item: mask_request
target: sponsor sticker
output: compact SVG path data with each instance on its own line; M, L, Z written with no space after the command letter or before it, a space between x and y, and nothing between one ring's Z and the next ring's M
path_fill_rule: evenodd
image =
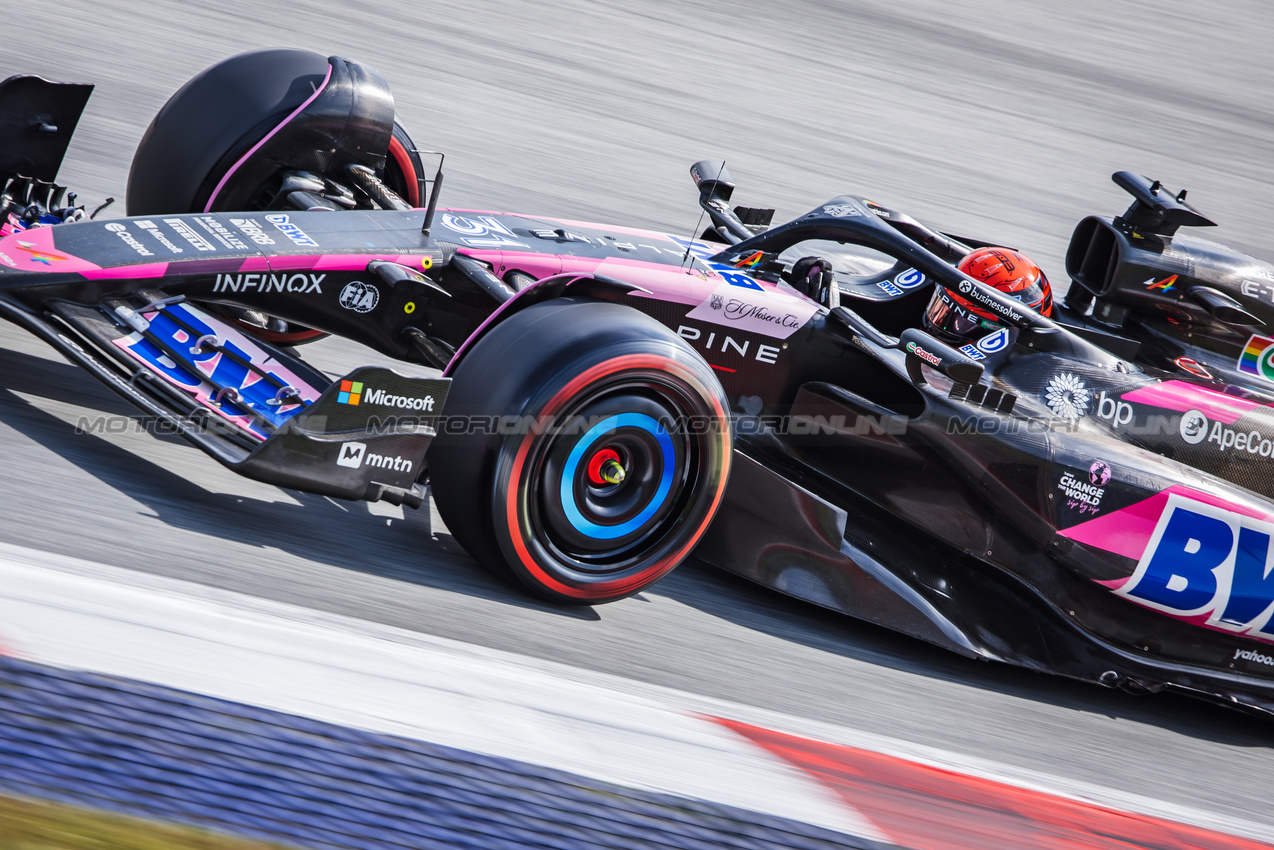
M1175 288L1175 282L1178 280L1175 274L1156 282L1153 278L1148 278L1143 284L1148 291L1159 291L1165 293L1171 291Z
M848 204L838 204L836 205L827 205L822 207L822 212L827 215L835 217L846 217L859 216L863 213L856 207Z
M1237 649L1236 650L1232 660L1243 660L1267 666L1274 666L1274 658L1269 655L1251 650Z
M1240 355L1238 362L1239 371L1248 374L1254 375L1268 381L1274 381L1274 365L1271 361L1274 356L1274 339L1265 336L1253 334L1249 339Z
M352 281L343 288L339 297L339 302L341 307L360 313L368 313L376 307L379 301L379 292L376 286L359 281Z
M32 262L47 266L51 266L53 262L63 261L68 259L66 256L53 251L48 251L40 249L33 243L24 241L16 241L16 247L29 255L28 259Z
M318 243L312 239L298 226L291 222L288 214L283 213L265 215L265 219L295 244L302 247L319 247Z
M913 268L914 269L908 269L900 273L893 278L893 283L904 290L915 288L924 284L927 279L923 273Z
M740 339L725 333L721 333L687 325L680 325L677 330L678 335L695 345L709 351L735 355L767 365L774 365L781 351L778 346L762 344L753 345L753 340L744 338ZM719 369L724 367L714 366Z
M739 275L750 283L747 287L727 279L702 302L688 313L686 318L760 334L784 340L801 327L819 308L813 301L772 289L764 289L744 275Z
M1131 404L1109 395L1104 390L1098 394L1095 414L1100 418L1107 421L1116 429L1131 422L1134 414L1133 408Z
M138 220L134 223L147 234L148 234L173 254L180 254L184 253L184 249L179 247L170 240L167 235L155 222L148 220Z
M255 243L262 245L272 245L276 244L274 239L266 234L259 223L251 219L235 218L231 218L230 221L237 229Z
M278 274L254 273L217 274L213 291L220 293L258 292L265 293L273 292L277 293L322 294L321 284L326 277L326 273L285 273Z
M1091 393L1079 377L1070 373L1060 373L1049 380L1044 393L1046 403L1052 412L1060 418L1071 420L1077 420L1087 414L1091 397Z
M339 466L355 469L366 467L373 467L398 471L409 472L413 470L414 463L409 459L398 456L381 455L370 452L366 444L361 442L352 441L341 444L336 461Z
M342 380L338 397L338 402L342 404L354 405L355 406L359 405L364 386L362 382L355 382L347 380Z
M1274 613L1274 573L1269 568L1271 538L1274 534L1274 524L1173 492L1168 498L1151 537L1131 578L1115 592L1145 607L1219 629L1274 640L1269 624Z
M127 226L116 222L112 222L104 225L106 231L113 233L137 253L142 256L153 257L154 253L147 248L129 232Z
M1199 409L1191 409L1182 414L1179 424L1179 432L1182 439L1188 444L1197 445L1206 439L1209 432L1209 420Z
M183 220L174 218L169 218L162 221L198 252L210 252L215 250L212 245L195 231Z
M927 362L936 367L940 365L942 361L940 357L926 350L914 342L908 342L905 349L910 353Z
M1009 345L1010 333L1008 328L1002 328L992 333L987 335L978 340L976 344L977 349L986 354L994 354L1004 350Z
M891 281L888 280L876 281L876 285L889 295L894 296L901 296L905 292Z
M217 218L210 216L200 216L194 219L197 224L228 249L240 251L247 251L251 250L247 244L231 231Z
M400 409L430 412L434 411L435 401L434 396L417 397L393 394L382 388L369 388L362 382L343 380L337 398L339 403L354 406L369 404Z
M967 298L977 302L987 309L1014 322L1022 321L1023 314L1009 306L1003 305L993 299L980 289L970 280L965 279L958 284L958 291Z
M1195 426L1196 419L1187 424L1187 417L1195 414L1201 419L1203 415L1196 411L1188 411L1182 418L1180 427L1183 439L1192 444L1198 444L1204 441L1204 434L1209 445L1215 443L1215 448L1222 453L1229 451L1240 452L1267 458L1274 455L1274 440L1259 430L1253 429L1246 431L1229 427L1218 421L1209 422L1203 417L1203 424L1187 436L1187 432Z
M337 465L344 467L358 469L362 466L366 452L366 444L361 442L345 442L341 446L337 459Z
M1064 471L1057 486L1066 501L1066 507L1084 513L1096 514L1099 508L1105 491L1102 485L1109 480L1110 469L1099 461L1094 468L1099 464L1105 468L1105 478L1100 484L1096 481L1092 470L1087 474Z

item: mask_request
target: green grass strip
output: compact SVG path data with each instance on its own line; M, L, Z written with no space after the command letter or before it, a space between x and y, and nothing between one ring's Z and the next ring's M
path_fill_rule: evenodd
M200 829L123 816L85 808L0 795L0 850L285 850L285 845L248 840Z

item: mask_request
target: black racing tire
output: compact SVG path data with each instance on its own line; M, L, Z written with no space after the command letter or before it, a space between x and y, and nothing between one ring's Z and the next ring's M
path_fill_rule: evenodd
M443 521L465 549L489 569L538 596L559 603L590 605L622 599L650 587L677 566L701 539L721 502L730 470L732 439L727 400L710 366L669 329L631 307L613 303L566 298L533 305L504 320L480 339L454 370L444 418L428 455L431 492ZM617 475L612 461L626 473L621 481L602 480Z

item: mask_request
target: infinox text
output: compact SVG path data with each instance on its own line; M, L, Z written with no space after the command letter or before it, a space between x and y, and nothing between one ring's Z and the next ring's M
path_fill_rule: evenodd
M1274 524L1174 493L1168 499L1152 536L1131 578L1115 592L1134 602L1172 616L1203 623L1214 628L1274 640L1270 622L1274 611L1274 575L1269 574Z
M311 273L290 273L276 274L254 273L240 273L238 274L217 274L213 291L218 293L259 292L263 293L274 292L280 293L285 292L305 294L322 294L321 284L327 275Z

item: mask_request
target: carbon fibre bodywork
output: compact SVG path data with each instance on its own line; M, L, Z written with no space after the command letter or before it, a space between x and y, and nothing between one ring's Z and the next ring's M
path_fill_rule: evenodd
M1138 366L1110 327L1059 324L959 273L951 262L972 243L933 233L889 209L853 195L838 196L785 225L748 225L722 205L725 179L696 166L702 201L713 209L715 243L624 227L482 211L369 209L185 213L29 227L0 238L0 313L40 337L221 462L252 478L341 497L421 503L432 437L448 425L445 398L457 365L493 326L549 299L607 300L646 314L672 330L713 369L729 401L736 456L725 502L696 553L706 560L784 593L919 637L967 656L1006 662L1136 691L1171 689L1274 712L1274 583L1266 575L1274 529L1274 398L1256 389ZM332 382L289 350L230 334L215 312L222 307L257 311L354 340L406 362L446 367L441 378L422 379L362 368ZM934 286L954 290L998 315L1007 328L992 346L951 348L918 328ZM811 296L793 286L792 260L810 245L832 245L850 259L829 290Z

